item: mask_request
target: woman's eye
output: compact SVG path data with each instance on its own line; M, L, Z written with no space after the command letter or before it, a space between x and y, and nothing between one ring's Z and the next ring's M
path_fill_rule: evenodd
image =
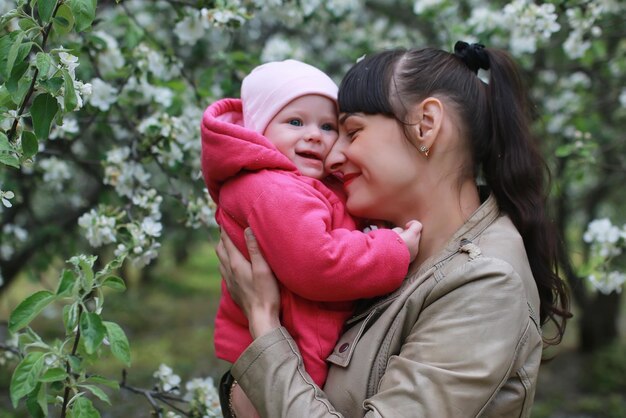
M295 126L303 126L303 124L301 120L299 119L292 119L288 121L289 124Z
M326 123L321 126L322 131L323 130L330 131L335 131L336 129L334 125L330 123Z
M350 130L352 131L348 131L347 134L346 134L350 141L353 141L356 137L356 136L359 131L360 130Z

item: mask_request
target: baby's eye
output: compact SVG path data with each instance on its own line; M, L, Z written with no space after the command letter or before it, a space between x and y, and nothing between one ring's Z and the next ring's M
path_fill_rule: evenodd
M303 126L303 124L301 120L296 118L292 119L291 119L287 122L291 125L296 126Z
M322 131L323 130L330 131L336 130L335 126L333 124L329 123L326 123L321 126Z

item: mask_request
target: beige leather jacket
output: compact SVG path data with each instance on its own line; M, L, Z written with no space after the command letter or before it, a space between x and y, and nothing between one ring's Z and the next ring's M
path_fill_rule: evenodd
M332 365L323 391L312 383L303 367L296 345L283 327L254 340L230 370L263 417L526 417L530 415L542 351L542 343L538 317L539 299L521 237L509 219L501 215L492 195L454 236L442 252L423 263L419 270L409 275L399 290L368 306L347 323L347 328L328 360Z

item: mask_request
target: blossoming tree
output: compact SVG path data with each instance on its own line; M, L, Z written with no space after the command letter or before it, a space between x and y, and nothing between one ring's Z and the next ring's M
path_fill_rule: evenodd
M622 251L626 245L626 231L621 188L626 170L624 131L626 117L626 43L624 35L626 4L617 0L534 1L434 0L310 0L306 1L258 0L149 1L135 0L5 0L0 7L0 293L10 285L20 272L44 270L57 258L68 259L77 252L99 254L95 267L128 263L140 268L157 261L162 242L177 239L187 244L196 239L206 239L207 229L214 226L212 206L201 179L199 165L199 120L204 107L218 98L237 95L242 77L257 63L291 57L315 63L338 79L356 59L366 53L388 47L431 45L449 49L458 39L509 49L523 65L538 106L537 132L554 173L552 194L555 219L567 244L562 266L581 310L583 347L592 349L615 338L620 292L625 281Z

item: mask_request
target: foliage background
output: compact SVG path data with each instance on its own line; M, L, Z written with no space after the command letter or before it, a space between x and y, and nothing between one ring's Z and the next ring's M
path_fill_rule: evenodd
M185 378L201 375L217 377L224 367L211 354L211 324L219 282L211 259L212 209L199 174L199 117L210 102L225 96L237 97L242 77L258 63L291 57L315 64L340 81L342 74L363 54L389 47L435 46L450 50L457 39L509 49L523 66L538 108L537 133L553 173L551 199L554 216L567 247L561 269L572 290L576 319L571 323L561 354L543 371L536 416L626 416L624 341L624 302L620 293L625 277L626 216L622 188L626 166L626 4L618 0L532 1L434 0L264 0L162 0L156 1L66 0L7 0L0 5L0 199L0 318L6 318L19 301L38 288L52 289L65 260L78 253L96 253L103 264L118 255L127 259L119 274L130 286L126 294L107 296L107 308L128 334L134 355L129 377L149 388L153 371L163 362L175 367ZM33 326L53 339L60 321L51 309ZM103 361L101 370L116 379L122 366L112 361ZM136 395L125 394L123 404L142 405ZM552 388L564 380L567 384L561 391ZM16 6L26 14L12 13Z

